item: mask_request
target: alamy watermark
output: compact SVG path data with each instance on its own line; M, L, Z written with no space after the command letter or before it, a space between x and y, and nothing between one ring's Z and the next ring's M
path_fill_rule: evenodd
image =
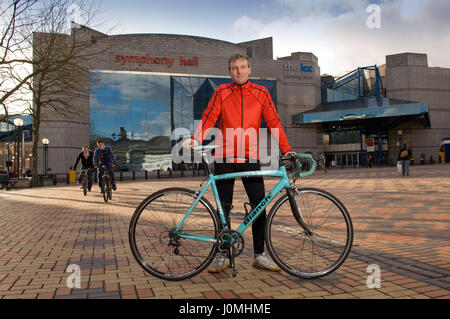
M280 155L280 150L278 144L280 134L280 130L276 128L269 129L265 128L261 128L258 130L251 128L244 129L240 128L226 128L224 132L218 128L214 127L196 134L199 141L208 140L210 145L218 145L219 148L203 150L207 160L210 164L213 160L219 163L232 158L248 158L250 163L257 161L256 154L259 153L259 160L261 164L277 165ZM176 164L185 163L202 163L202 156L200 152L196 152L183 148L183 142L187 139L191 139L191 132L187 129L182 127L174 129L171 135L171 140L175 143L171 152L172 161ZM201 127L201 121L195 121L194 127Z
M366 271L369 275L367 278L366 284L369 289L381 288L381 270L379 265L377 264L369 264Z
M367 17L366 24L369 29L380 29L381 27L381 8L379 5L375 4L371 4L366 8L366 12L370 15Z
M75 264L70 264L66 270L67 273L71 273L67 279L66 284L69 289L74 289L72 288L80 289L81 287L81 270L79 265Z

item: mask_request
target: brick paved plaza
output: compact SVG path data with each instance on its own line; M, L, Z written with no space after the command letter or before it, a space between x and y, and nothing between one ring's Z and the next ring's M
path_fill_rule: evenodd
M206 271L191 279L180 282L167 282L146 274L134 260L128 244L128 225L136 206L149 194L162 188L176 186L194 188L199 185L201 178L165 179L118 183L118 189L110 203L105 204L96 186L85 199L78 185L64 185L27 189L18 189L0 192L0 298L446 298L450 298L450 165L411 166L411 177L399 177L394 168L350 169L333 169L326 174L319 172L301 183L305 186L319 187L334 194L344 202L352 217L355 230L354 246L348 259L336 272L318 280L304 280L293 277L283 272L273 273L252 268L251 228L244 235L247 244L243 255L237 258L238 277L233 278L229 269L216 276ZM70 273L65 271L71 263L81 266L81 289L68 289L66 283ZM369 289L367 285L367 266L377 263L381 270L381 288ZM239 211L245 195L242 183L238 180L235 191L234 210ZM266 188L274 185L275 180L266 180Z

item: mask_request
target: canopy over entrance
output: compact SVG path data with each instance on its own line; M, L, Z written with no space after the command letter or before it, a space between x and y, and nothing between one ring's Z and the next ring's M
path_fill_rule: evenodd
M325 103L321 104L315 109L306 112L293 115L293 123L298 125L316 123L335 122L355 120L364 120L374 118L393 118L395 120L395 126L391 125L389 126L394 127L400 124L405 120L409 120L415 118L422 118L425 126L430 126L429 113L429 109L428 104L378 97L373 97L369 98L364 98L353 100Z

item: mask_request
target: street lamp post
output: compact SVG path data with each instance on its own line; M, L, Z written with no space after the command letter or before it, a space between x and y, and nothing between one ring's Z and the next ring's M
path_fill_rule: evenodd
M47 176L47 172L48 168L47 169L48 161L48 148L49 140L47 138L43 138L42 141L43 146L44 146L43 150L44 158L44 174L42 174L46 177Z
M13 122L17 129L17 148L16 152L17 156L17 161L16 159L17 166L18 176L22 178L23 172L23 124L23 120L19 118L15 118Z

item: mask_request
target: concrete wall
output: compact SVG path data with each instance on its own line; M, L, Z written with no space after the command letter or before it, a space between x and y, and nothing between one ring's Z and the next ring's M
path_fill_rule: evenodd
M394 130L402 129L407 135L407 139L416 158L424 153L428 162L431 155L436 161L438 155L440 142L442 138L450 136L450 69L446 68L428 67L427 57L426 54L403 53L404 54L391 55L386 57L386 77L387 97L425 103L429 105L429 113L431 124L431 128L425 128L422 123L416 121L402 125Z

